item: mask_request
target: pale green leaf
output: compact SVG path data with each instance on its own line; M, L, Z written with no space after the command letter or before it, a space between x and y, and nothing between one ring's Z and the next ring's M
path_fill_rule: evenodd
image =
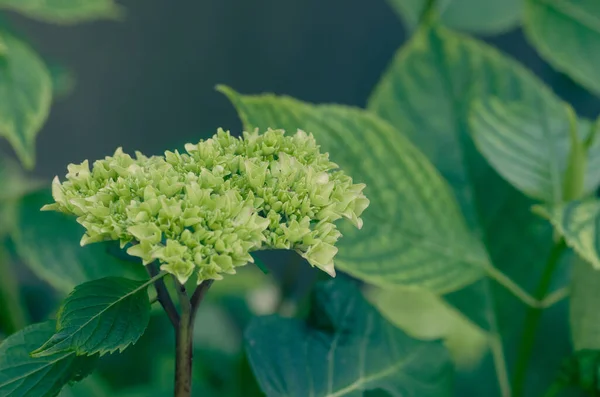
M596 350L600 350L600 270L593 267L587 262L577 257L573 265L573 270L571 284L570 307L570 317L571 333L574 349L577 351L587 349Z
M5 397L56 397L63 387L70 382L81 380L93 370L97 357L81 357L72 352L65 352L42 358L32 358L29 353L53 334L55 326L54 321L28 326L21 331L8 337L0 346L0 396Z
M538 212L549 219L555 228L564 238L567 244L575 250L579 255L590 263L596 269L600 270L600 200L594 199L575 201L550 207L535 207Z
M92 244L82 248L79 243L84 230L73 218L63 214L52 212L41 212L40 208L44 205L52 202L52 196L47 192L30 195L21 200L17 213L17 227L13 230L11 235L17 252L21 260L31 268L37 276L46 281L55 288L63 292L68 293L76 286L88 281L110 276L114 276L130 278L143 278L146 272L141 262L135 263L119 259L109 253L109 245L105 243Z
M23 164L28 168L32 168L35 163L35 138L46 119L49 112L52 95L52 85L49 73L44 63L29 46L6 32L0 30L0 38L2 45L2 51L0 51L0 135L6 138L11 144Z
M318 397L364 396L367 391L377 390L391 397L417 396L422 397L452 396L452 366L447 352L439 341L426 342L412 339L387 321L364 300L357 288L348 282L331 281L316 286L312 313L307 321L270 316L255 319L246 330L245 339L250 363L262 389L268 397Z
M582 85L595 93L600 95L600 3L596 0L527 0L524 22L524 26L528 37L543 58L559 70L565 73Z
M508 181L528 196L549 203L559 203L564 201L563 187L570 149L568 113L566 107L560 107L549 113L546 107L535 108L526 103L514 102L503 102L495 97L475 101L469 116L469 125L475 142L479 150L493 167ZM600 182L600 140L596 140L589 151L587 168L584 185L585 194L593 193ZM583 141L591 130L591 123L583 119L578 122L579 136Z
M0 202L3 202L16 200L30 193L40 189L47 184L38 179L26 175L19 166L7 156L0 152Z
M407 333L411 337L421 340L443 340L457 366L464 368L469 368L478 364L488 349L488 333L482 329L434 293L423 289L398 287L393 289L375 289L369 292L370 299L384 317Z
M77 286L71 294L65 299L58 313L56 333L31 354L35 357L44 357L66 351L74 351L79 355L93 355L98 353L102 355L117 351L121 352L131 345L137 342L147 328L150 317L150 304L147 291L150 281L138 281L114 277L110 277L88 282Z
M436 9L444 25L457 29L478 33L492 34L512 29L518 25L522 16L523 0L437 0ZM413 30L417 25L428 0L387 0L390 4L399 14L408 28Z
M96 19L114 19L122 16L122 9L112 0L0 0L0 8L5 8L13 10L32 18L54 23L69 24L83 22Z
M364 226L361 231L341 225L344 236L338 244L339 252L336 258L336 266L353 275L376 285L420 285L439 292L447 292L461 288L481 278L488 263L486 254L478 240L469 233L450 189L425 157L401 133L374 115L359 109L335 105L312 105L287 97L279 97L271 95L243 96L228 88L222 88L237 109L246 129L282 128L292 133L299 128L314 134L317 141L336 163L357 181L366 183L365 195L371 200L370 208L363 214Z

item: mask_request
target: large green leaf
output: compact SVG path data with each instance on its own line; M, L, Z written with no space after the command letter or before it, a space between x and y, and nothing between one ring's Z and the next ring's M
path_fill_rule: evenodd
M378 390L388 396L400 397L408 396L429 397L452 396L452 366L447 352L439 341L425 342L412 339L388 322L364 300L359 291L349 282L331 281L316 286L311 316L308 321L273 316L256 318L246 330L245 339L250 362L261 388L268 397L284 396L288 397L323 396L327 397L362 396L368 391Z
M528 210L533 203L501 178L494 171L476 151L468 124L468 115L474 101L480 98L494 96L504 102L517 101L546 114L556 112L562 106L558 98L531 73L514 61L483 43L440 27L423 28L398 52L369 100L368 108L408 135L427 156L451 185L469 225L473 231L481 236L494 265L518 284L533 288L547 259L552 241L551 228ZM510 336L525 314L523 306L494 285L483 285L465 292L461 297L446 297L479 325L479 318L487 320L492 335ZM492 346L497 366L500 366L502 350L497 339Z
M563 201L563 184L570 154L569 117L566 107L558 108L555 112L547 113L545 107L531 107L529 103L511 102L503 102L494 96L476 101L469 115L469 127L479 150L493 167L507 180L528 196L550 203L559 203ZM596 140L590 149L584 184L584 194L592 194L600 182L600 140ZM591 122L581 119L578 124L579 137L584 140L591 131Z
M574 201L560 205L549 207L536 207L542 216L546 216L551 222L556 229L564 238L567 244L575 250L581 257L590 262L593 267L600 271L600 200L594 199Z
M94 367L97 357L79 357L73 352L65 352L42 358L32 358L29 353L54 333L54 322L39 323L28 327L6 339L0 346L0 395L4 397L55 397L67 383L80 380L89 374Z
M570 317L571 333L574 349L577 351L587 349L596 350L600 350L600 270L594 268L587 262L581 259L577 258L573 266L573 271L571 285L570 308Z
M146 330L150 317L150 305L147 288L152 281L138 281L114 277L110 277L84 283L76 287L63 303L58 313L56 333L32 354L35 357L44 357L66 351L74 351L79 355L93 355L98 353L102 355L117 351L121 352L132 344L136 343Z
M82 22L95 19L118 18L122 13L120 7L112 0L0 0L0 7L14 10L30 17L49 22L66 24Z
M436 4L436 9L444 25L454 28L479 33L498 33L515 27L519 24L522 12L523 0L438 0ZM426 4L429 0L388 0L390 4L400 15L408 28L413 29L417 26Z
M17 215L17 227L13 231L12 235L18 255L39 277L48 282L54 287L66 293L70 292L75 286L88 281L110 276L142 279L145 271L141 263L134 263L116 258L108 252L108 245L104 243L99 243L81 247L79 242L84 232L83 228L77 224L74 218L63 214L52 212L41 212L40 207L53 201L48 191L31 195L23 199L20 203Z
M438 292L447 292L461 288L481 278L488 264L487 256L478 240L471 235L467 228L449 188L429 162L402 134L374 115L359 109L335 105L312 105L287 97L277 97L272 95L244 96L222 87L237 109L246 129L261 128L282 128L291 132L299 128L314 134L317 141L336 163L357 181L367 183L365 193L371 201L370 207L364 214L364 226L362 230L342 226L344 237L340 240L336 266L353 275L379 286L408 285L419 285Z
M544 58L556 68L565 73L584 86L597 94L600 94L600 3L596 0L527 0L524 22L525 30L530 40Z
M4 31L0 31L0 136L4 136L9 141L22 162L28 168L32 168L35 163L35 137L45 121L49 112L52 95L52 85L49 73L44 63L28 45Z

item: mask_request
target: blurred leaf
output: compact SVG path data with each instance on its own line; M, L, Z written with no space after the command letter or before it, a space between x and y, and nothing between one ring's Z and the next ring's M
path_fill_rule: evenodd
M594 268L584 260L577 258L573 266L573 273L571 283L570 308L570 321L573 346L576 351L588 349L600 350L600 270Z
M32 177L25 175L19 166L7 156L0 152L0 201L2 206L5 201L16 200L47 185L41 181Z
M93 355L98 353L102 355L117 351L122 352L129 346L136 343L143 334L148 326L150 315L150 303L148 297L147 289L152 280L138 281L114 277L110 277L84 283L76 287L63 303L58 313L56 333L41 346L32 353L32 357L44 357L66 351L75 351L77 355Z
M97 19L114 19L120 17L123 13L120 7L112 0L0 0L0 7L14 10L29 17L52 23L67 24L77 23Z
M57 397L112 397L113 393L109 389L102 379L95 375L91 375L80 382L65 387Z
M26 168L33 168L35 161L35 137L45 121L49 112L52 95L52 85L49 73L44 63L28 45L5 32L0 30L0 136L4 136L11 144L19 158Z
M55 397L67 383L81 380L93 370L97 357L81 357L72 352L65 352L42 358L33 358L28 354L52 335L55 327L54 321L32 325L9 337L0 346L0 395L4 397Z
M241 348L241 336L237 330L231 318L229 318L226 311L221 307L204 301L197 312L194 330L194 345L196 348L213 349L227 354L234 355L240 352Z
M107 249L108 245L104 243L96 243L81 248L79 242L84 232L83 228L77 224L74 218L63 214L52 212L41 212L40 208L44 205L52 202L52 196L47 192L30 195L19 203L17 226L12 235L18 255L40 278L50 283L53 287L66 293L70 292L75 286L88 281L110 276L141 279L146 277L145 268L140 264L136 264L118 259L108 253Z
M551 207L546 207L536 206L536 211L541 215L547 217L555 228L564 238L567 244L575 250L581 257L590 262L593 267L600 270L600 230L598 226L600 225L600 200L594 199L575 201Z
M380 119L360 109L334 105L315 106L287 97L278 97L271 95L243 96L228 88L220 87L237 109L246 131L255 128L283 128L291 133L299 128L314 134L318 143L344 171L358 182L367 183L366 194L372 203L363 215L364 227L360 231L346 225L340 225L344 236L338 244L339 252L335 259L337 267L357 277L379 286L404 284L422 286L441 292L456 290L482 277L488 264L488 259L478 240L469 233L450 189L429 162L402 134Z
M514 28L519 24L522 14L523 0L440 0L436 2L437 11L444 25L457 29L476 33L495 34ZM411 30L416 28L428 0L387 0L402 18L406 26Z
M526 0L524 23L525 31L529 39L543 58L560 71L565 73L582 85L595 93L600 95L600 3L596 0Z
M488 333L476 325L438 296L429 291L422 289L397 287L393 289L377 289L370 292L371 300L384 317L407 333L411 337L421 340L436 340L443 339L457 366L464 368L472 367L479 363L488 348Z
M311 316L307 322L275 316L256 318L246 330L245 339L250 363L261 387L268 397L285 396L289 397L362 395L365 391L379 389L391 396L405 396L408 390L411 395L422 397L452 396L452 366L447 352L439 341L425 342L412 339L388 322L364 300L357 288L348 282L330 281L316 286Z
M49 70L52 81L53 89L53 95L55 99L61 99L69 95L74 89L76 80L74 75L72 71L63 65L56 63L50 63L49 66Z
M528 210L533 203L499 177L477 152L470 136L468 114L474 100L495 96L503 102L517 101L546 114L558 113L562 104L549 89L532 74L514 61L483 43L440 27L423 28L397 53L369 100L368 108L409 136L434 164L452 187L469 225L483 240L495 266L517 283L529 288L536 284L549 253L552 242L551 228ZM523 306L501 289L489 282L444 297L479 325L484 318L495 341L492 347L497 367L503 360L499 334L506 340L522 320L525 313ZM501 382L507 391L507 382Z
M469 116L469 127L479 150L493 167L507 180L528 196L550 203L559 203L564 200L563 193L563 183L567 167L570 149L569 120L567 109L563 107L550 114L543 113L548 109L527 106L531 104L515 102L503 102L494 96L475 102ZM584 188L586 194L592 194L600 182L600 140L596 140L590 150ZM579 135L582 140L591 132L591 122L581 119L578 124Z

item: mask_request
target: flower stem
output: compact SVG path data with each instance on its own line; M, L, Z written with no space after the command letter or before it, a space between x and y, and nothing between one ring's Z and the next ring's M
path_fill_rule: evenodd
M180 320L179 315L171 297L167 289L165 284L164 279L160 278L154 282L154 284L157 294L157 298L159 302L167 314L173 326L177 329ZM156 263L152 263L147 266L147 270L149 274L152 278L157 276L160 272Z
M517 361L513 379L513 385L514 397L519 397L523 396L527 372L534 346L536 334L543 310L541 307L529 307L526 315L523 332L518 351ZM567 246L563 239L554 245L552 249L540 280L535 292L534 297L539 300L543 300L547 294L552 282L554 273L558 265L563 252Z
M190 299L187 294L185 286L175 280L176 287L181 307L180 316L176 332L176 358L175 381L175 397L190 397L192 388L193 345L193 337L195 317L199 306L206 292L212 284L212 280L208 280L203 282L198 286Z
M27 325L27 316L23 308L19 292L18 283L10 262L1 241L0 242L0 328L7 336L21 329Z

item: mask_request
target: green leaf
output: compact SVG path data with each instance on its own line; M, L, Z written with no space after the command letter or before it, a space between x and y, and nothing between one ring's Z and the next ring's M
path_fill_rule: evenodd
M578 257L573 264L573 270L571 284L570 307L570 319L571 333L573 344L575 351L590 349L591 350L600 350L600 270L594 268L587 262Z
M514 61L483 43L440 27L423 28L397 53L369 100L368 108L408 135L432 162L452 187L469 226L484 241L494 266L516 283L532 288L539 278L551 248L552 232L549 226L530 212L532 202L499 177L476 150L468 123L468 115L474 101L493 96L504 102L520 102L545 114L550 114L561 106L558 98L530 72ZM513 334L524 314L524 308L502 289L487 282L465 292L458 300L456 296L445 297L478 324L484 320L495 341L492 345L499 376L505 392L510 392L508 382L500 364L503 360L500 335Z
M452 395L452 366L447 352L439 341L425 342L412 339L388 322L364 300L357 288L348 282L330 281L318 285L315 290L313 311L308 321L273 316L256 318L246 330L245 337L249 360L260 386L268 397L317 396L336 397L365 395L366 391L380 391L389 396L404 396L435 397Z
M52 85L49 73L44 63L28 45L4 31L0 31L0 41L1 45L0 58L0 136L4 136L11 144L24 166L28 168L33 168L35 161L35 137L45 121L49 112L52 95Z
M41 343L52 335L55 326L53 321L30 326L6 339L0 346L0 395L4 397L55 397L67 383L81 380L93 370L97 357L79 357L73 352L65 352L42 358L32 358L29 353Z
M312 105L286 97L279 97L271 95L243 96L228 88L220 87L237 109L246 130L271 127L294 131L299 128L314 134L317 141L336 163L357 181L366 183L365 195L372 201L370 207L364 214L364 227L361 231L341 225L344 236L338 244L339 252L336 258L336 267L377 286L418 285L440 292L453 291L480 279L488 265L488 259L479 241L470 234L450 189L425 157L402 134L374 115L359 109L336 105Z
M88 281L111 276L139 279L144 277L146 273L142 264L121 260L109 254L107 244L99 243L81 247L79 243L84 230L73 218L63 214L52 212L41 212L40 207L53 201L48 191L28 196L21 201L17 213L17 227L13 230L12 236L18 256L41 278L58 290L68 293L76 286Z
M121 352L132 344L136 343L146 330L150 317L150 305L147 288L153 281L138 281L114 277L110 277L84 283L76 287L63 303L58 313L56 333L45 343L32 353L32 357L44 357L66 351L75 351L77 355L88 355L112 353L117 351Z
M123 15L122 9L112 0L0 0L0 8L5 8L13 10L23 14L29 17L52 23L69 24L83 22L96 19L115 19Z
M467 318L455 308L433 293L423 289L398 287L393 289L381 289L373 290L369 294L373 303L384 317L407 333L411 337L421 340L443 340L457 366L463 368L472 368L479 363L488 349L488 333Z
M7 156L0 152L0 202L16 200L30 193L40 190L43 186L48 185L37 179L25 175L19 166Z
M567 244L575 250L577 254L589 262L596 269L600 270L600 200L594 199L580 200L550 207L535 206L535 210L541 215L548 218L557 231L563 236Z
M113 395L109 388L97 375L94 374L89 376L80 382L65 387L61 392L58 397L109 397Z
M436 9L444 25L460 30L489 34L499 33L514 28L519 24L522 14L523 0L448 0L437 0ZM425 6L428 0L387 0L402 18L406 26L410 29L415 29L423 12Z
M560 203L566 199L563 193L570 149L569 122L568 112L566 106L558 107L549 114L546 107L536 108L527 103L513 102L503 102L495 96L475 101L469 116L469 126L477 147L491 165L511 184L528 196L549 203ZM585 174L584 191L586 195L594 192L600 182L600 140L596 140L588 153L587 170ZM578 124L579 136L583 141L591 131L591 122L581 119Z
M565 73L582 85L595 93L600 95L600 2L593 0L527 0L524 21L525 32L542 57L557 69Z

